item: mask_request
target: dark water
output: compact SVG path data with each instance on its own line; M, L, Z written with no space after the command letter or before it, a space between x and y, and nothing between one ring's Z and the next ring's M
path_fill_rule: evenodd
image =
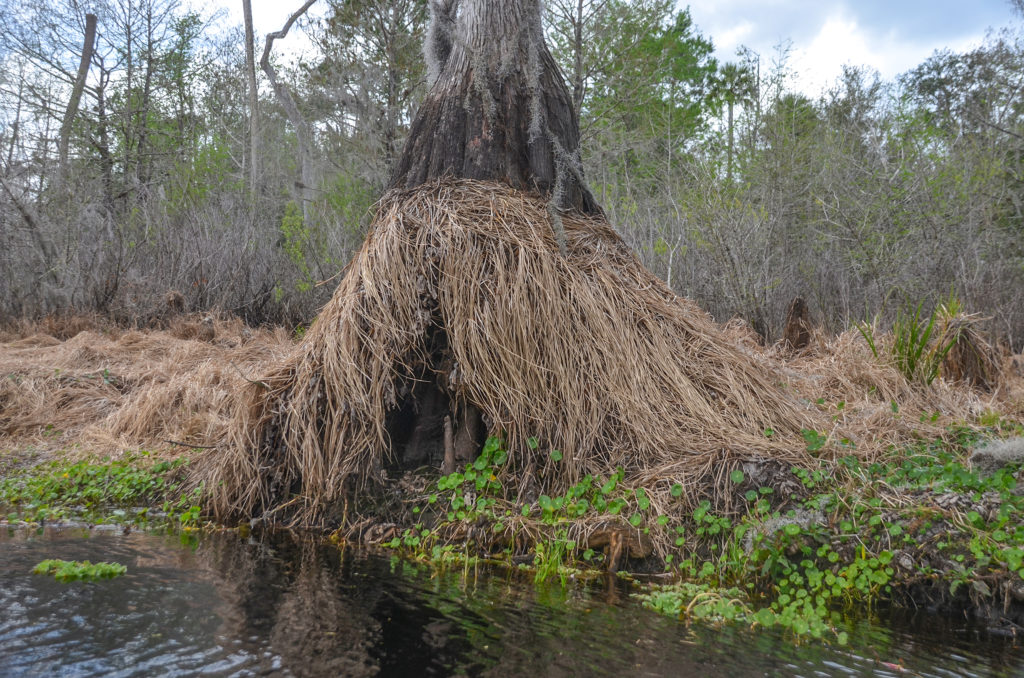
M525 676L531 678L574 676L1024 676L1024 650L1018 641L989 634L965 621L925 614L854 626L846 649L812 642L798 645L781 633L690 627L644 610L618 588L537 586L500 573L456 573L432 578L427 571L378 555L345 552L290 535L245 539L233 534L212 535L187 545L178 538L143 534L91 533L87 530L0 531L0 676ZM63 584L29 571L45 558L116 561L128 566L128 574L111 581Z

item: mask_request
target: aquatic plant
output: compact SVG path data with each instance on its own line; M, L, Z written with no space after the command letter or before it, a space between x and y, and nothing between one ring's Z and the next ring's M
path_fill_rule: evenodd
M40 522L64 519L73 519L96 523L106 522L139 524L168 523L183 526L197 525L200 521L201 509L197 503L198 491L184 491L181 479L182 472L188 463L187 457L174 460L153 460L148 452L143 451L115 460L106 459L101 461L84 460L72 463L55 461L12 477L0 479L0 508L6 507L8 521Z
M985 432L961 426L949 428L945 438L894 449L872 461L850 454L835 460L820 460L818 468L792 467L789 474L802 493L783 496L773 487L752 487L740 468L728 473L728 481L742 491L746 510L725 514L706 499L681 519L672 506L654 503L650 489L625 487L621 470L606 478L587 475L565 493L512 504L503 498L499 476L508 456L500 439L489 439L480 457L460 471L442 477L413 510L419 522L384 544L435 567L470 567L486 561L529 569L536 581L585 576L598 570L617 569L629 559L645 568L658 561L678 581L665 585L646 585L638 595L647 607L685 620L781 627L796 635L846 642L845 614L860 614L916 584L932 587L940 599L964 594L992 598L999 588L985 582L1024 580L1024 498L1016 493L1022 460L1011 456L998 468L971 469L965 461ZM618 556L606 538L608 525L624 539ZM1014 433L1021 427L1000 419L988 433ZM824 434L808 431L808 442L824 440ZM678 498L685 490L674 484L668 494Z
M103 562L93 563L89 561L68 561L56 559L50 559L41 562L32 569L33 574L51 575L59 582L65 583L75 581L92 581L117 577L127 572L127 567L118 563Z

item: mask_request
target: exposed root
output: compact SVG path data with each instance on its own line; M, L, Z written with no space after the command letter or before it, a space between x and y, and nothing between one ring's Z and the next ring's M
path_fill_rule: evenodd
M782 387L769 359L738 347L698 306L676 296L641 265L604 218L563 214L569 256L560 256L544 201L499 185L458 180L390 194L382 204L376 225L332 299L296 350L281 365L259 379L270 388L248 388L233 426L231 449L210 459L204 476L215 513L222 518L258 514L299 496L298 522L316 524L338 518L339 503L353 491L386 484L388 467L403 460L394 442L406 433L393 426L395 412L433 383L449 401L465 400L480 410L491 434L503 434L511 455L502 480L514 497L527 498L568 487L587 474L608 475L623 466L628 478L657 474L686 485L689 504L717 494L715 461L739 464L744 459L773 458L789 464L808 461L800 431L815 426L818 415ZM551 449L561 450L565 460L552 460Z

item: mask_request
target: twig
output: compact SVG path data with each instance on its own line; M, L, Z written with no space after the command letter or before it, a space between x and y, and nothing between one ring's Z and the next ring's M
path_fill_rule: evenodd
M186 443L178 441L170 440L163 440L162 442L169 444L196 449L217 449L217 446L206 446Z
M269 390L270 388L266 383L261 381L249 379L233 361L229 361L229 363L238 373L244 380L252 384L260 386L265 389Z

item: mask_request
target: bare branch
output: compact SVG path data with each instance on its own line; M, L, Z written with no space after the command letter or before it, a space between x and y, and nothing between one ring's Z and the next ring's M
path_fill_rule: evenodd
M280 82L270 60L270 55L274 40L285 38L293 25L317 0L307 0L302 7L290 16L281 30L276 32L267 34L264 49L260 63L262 69L266 74L277 97L296 131L301 172L301 185L299 189L304 219L308 221L308 210L311 197L311 188L314 183L312 178L311 141L308 126L287 86Z

